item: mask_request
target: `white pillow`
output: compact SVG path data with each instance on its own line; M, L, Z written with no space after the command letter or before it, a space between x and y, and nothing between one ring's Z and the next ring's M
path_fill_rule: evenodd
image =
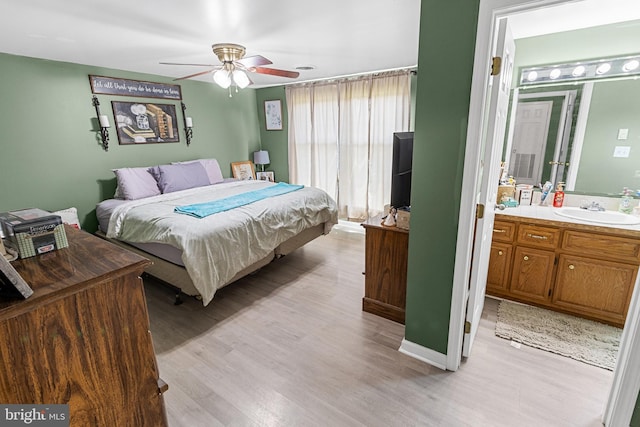
M52 214L57 215L61 217L63 223L68 224L78 229L81 229L80 223L77 214L77 210L74 206L69 208L52 212Z

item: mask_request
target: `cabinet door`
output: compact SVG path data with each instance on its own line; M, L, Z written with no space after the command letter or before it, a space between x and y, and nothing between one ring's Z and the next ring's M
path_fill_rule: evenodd
M572 310L577 313L602 319L618 325L623 326L634 285L638 267L633 265L568 255L560 255L556 283L552 300L556 306Z
M514 254L513 271L510 286L511 294L520 298L538 302L541 301L547 302L549 299L555 256L554 252L516 246Z
M491 247L488 273L487 280L487 291L490 293L503 294L508 292L509 279L509 275L511 268L511 263L512 245L503 243L494 242Z

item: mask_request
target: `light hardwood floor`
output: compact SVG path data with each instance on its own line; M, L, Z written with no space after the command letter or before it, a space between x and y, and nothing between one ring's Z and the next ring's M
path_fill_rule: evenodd
M404 325L360 311L364 285L364 235L335 230L328 236L324 236L252 275L220 290L208 307L189 297L181 306L172 306L173 293L151 280L145 280L151 327L161 377L170 385L164 396L170 426L485 426L601 426L600 418L612 377L611 372L539 350L522 346L519 350L494 335L497 301L488 299L473 353L456 372L446 372L397 352L404 334Z

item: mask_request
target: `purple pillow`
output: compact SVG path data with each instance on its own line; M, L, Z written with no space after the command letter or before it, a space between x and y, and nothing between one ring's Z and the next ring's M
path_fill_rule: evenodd
M114 169L113 171L117 179L117 184L116 197L128 200L134 200L142 198L149 197L161 194L160 190L155 179L148 171L145 166L140 168L128 168Z
M149 172L154 176L162 193L168 193L197 187L206 186L210 184L208 176L205 169L201 163L197 162L182 164L161 165L149 168Z
M218 163L216 159L200 159L196 160L182 162L175 162L171 164L189 164L197 162L201 163L205 170L209 179L209 184L215 184L223 181L222 173Z

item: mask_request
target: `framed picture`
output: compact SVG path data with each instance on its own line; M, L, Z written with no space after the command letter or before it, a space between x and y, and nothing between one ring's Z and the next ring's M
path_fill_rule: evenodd
M282 119L281 100L268 100L264 102L265 114L266 126L266 130L283 130Z
M117 131L118 139L120 145L154 143L179 142L179 130L175 105L171 104L127 102L112 101L112 105Z
M263 180L271 182L275 182L274 176L274 172L272 171L264 171L260 172L256 172L257 181L258 180Z
M242 180L255 180L256 178L254 166L251 161L243 161L239 162L232 162L231 164L233 176L234 178Z

